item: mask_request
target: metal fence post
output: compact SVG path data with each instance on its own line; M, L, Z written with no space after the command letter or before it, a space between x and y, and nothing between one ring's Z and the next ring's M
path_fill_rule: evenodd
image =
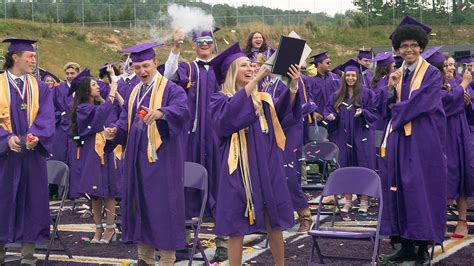
M85 21L85 15L84 17L85 9L84 11L85 5L84 7L85 3L84 5L84 0L82 0L82 27L85 27L85 23L84 19Z
M109 28L113 27L112 26L111 21L111 4L108 4L108 12L109 24Z
M60 3L56 2L56 20L58 25L60 21L59 14L59 4Z
M31 5L31 17L33 23L34 21L34 0L32 0Z

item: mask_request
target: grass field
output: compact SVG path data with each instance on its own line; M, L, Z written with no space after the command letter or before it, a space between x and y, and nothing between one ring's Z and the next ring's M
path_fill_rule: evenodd
M107 62L113 62L119 60L120 54L116 51L135 43L150 41L152 36L162 38L171 34L170 29L144 28L105 28L91 27L83 28L78 25L42 24L19 20L1 20L0 25L0 38L11 37L25 37L39 40L39 48L40 66L62 77L62 66L69 61L74 61L96 72L99 66ZM386 46L390 46L388 36L393 29L391 26L376 26L368 28L351 28L331 26L319 26L315 23L308 22L302 25L289 26L269 26L261 24L247 24L232 28L225 28L216 34L219 48L223 50L226 46L224 39L231 43L240 40L241 47L245 47L246 40L250 32L257 30L264 33L273 47L277 46L281 34L288 34L292 29L308 42L314 53L327 50L336 65L355 55L356 49ZM459 26L455 27L442 26L433 28L436 35L430 37L430 45L453 44L474 43L474 36L468 27ZM156 49L159 62L164 62L169 53L170 44L165 42L160 48ZM194 57L189 43L184 46L183 58L191 61ZM1 43L0 48L5 52L7 45Z

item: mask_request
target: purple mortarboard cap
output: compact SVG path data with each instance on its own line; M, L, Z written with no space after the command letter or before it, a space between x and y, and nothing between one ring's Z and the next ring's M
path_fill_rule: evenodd
M456 59L459 61L459 63L464 64L468 64L474 62L474 55L465 55L467 56L462 56Z
M342 65L340 65L336 66L333 70L330 71L333 73L339 76L341 76L342 69L341 68Z
M350 71L354 71L358 73L360 73L366 70L367 68L353 59L350 59L341 65L339 69L345 72Z
M39 67L40 78L43 82L47 77L52 77L55 81L56 82L60 82L60 79L56 76L53 74L40 68Z
M197 38L208 36L213 37L213 34L220 30L220 28L218 27L213 27L212 33L210 30L202 31L193 31L192 34L192 39L195 40Z
M382 52L377 54L373 59L373 61L377 63L377 66L387 66L395 62L395 60L393 56L393 52L391 51L387 52Z
M321 62L329 58L327 54L327 51L323 52L319 54L317 54L313 56L310 57L313 58L313 61L316 66L317 64L317 63Z
M132 61L136 63L141 62L155 58L155 53L153 49L153 48L158 46L162 44L154 43L143 43L145 44L141 44L130 47L124 49L119 51L119 52L126 53L130 53L130 57Z
M372 51L360 50L359 49L357 57L360 58L372 59L373 56Z
M431 64L433 65L437 65L444 62L446 60L446 56L440 52L439 51L442 47L443 46L438 46L426 50L420 55Z
M92 77L91 73L90 73L89 69L86 68L81 72L72 80L71 85L68 92L68 95L71 95L76 91L79 84L83 79L90 77Z
M28 51L35 52L35 47L34 49L33 44L37 42L36 40L25 39L19 38L8 38L3 40L4 43L10 43L10 47L9 45L8 50L9 52L13 52Z
M412 25L421 27L423 31L427 34L430 34L432 30L431 28L424 24L409 16L405 16L397 27L398 28L402 26L408 25ZM394 32L392 32L392 33L389 37L389 39L392 39Z
M213 67L218 83L223 83L228 70L233 61L241 57L245 57L245 55L242 51L240 47L238 41L230 46L209 62Z
M113 66L117 64L117 62L113 62L111 63L107 63L99 67L99 71L106 69L109 65Z

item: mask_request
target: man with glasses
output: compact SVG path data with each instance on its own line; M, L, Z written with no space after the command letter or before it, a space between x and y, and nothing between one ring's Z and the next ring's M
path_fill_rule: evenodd
M385 164L381 176L384 183L383 192L383 214L381 222L381 234L390 236L392 243L401 243L401 248L391 255L384 258L391 263L397 263L405 261L414 261L418 264L426 263L429 259L427 248L427 244L443 242L446 225L447 187L447 165L445 149L446 119L441 98L441 91L442 83L441 72L420 56L421 52L425 49L428 43L428 35L431 29L410 17L405 17L391 36L393 48L398 52L404 60L401 67L390 75L388 86L388 112L391 116L381 148L381 156ZM419 250L414 250L417 245Z
M164 76L183 87L188 96L188 107L192 118L185 128L184 136L184 152L186 161L199 163L207 169L209 179L208 210L214 218L217 195L219 166L220 160L218 150L218 140L210 124L211 122L208 108L211 95L220 90L213 70L209 63L214 57L214 53L216 49L214 34L220 28L214 28L213 31L207 30L192 33L192 47L197 58L191 62L178 62L180 54L181 46L185 38L184 33L179 30L174 33L173 38L173 48L165 65ZM186 218L198 217L201 206L202 198L201 192L190 189L185 190L186 202ZM227 260L227 242L224 238L217 236L216 241L217 247L213 262L219 262Z

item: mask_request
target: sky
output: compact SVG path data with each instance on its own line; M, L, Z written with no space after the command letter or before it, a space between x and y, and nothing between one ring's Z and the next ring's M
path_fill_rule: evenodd
M247 5L264 5L270 8L279 8L287 11L289 6L291 10L307 10L311 12L325 12L333 16L336 13L343 13L347 10L351 9L355 9L354 5L352 4L352 0L203 0L203 2L211 4L221 4L225 3L233 6L246 4Z

